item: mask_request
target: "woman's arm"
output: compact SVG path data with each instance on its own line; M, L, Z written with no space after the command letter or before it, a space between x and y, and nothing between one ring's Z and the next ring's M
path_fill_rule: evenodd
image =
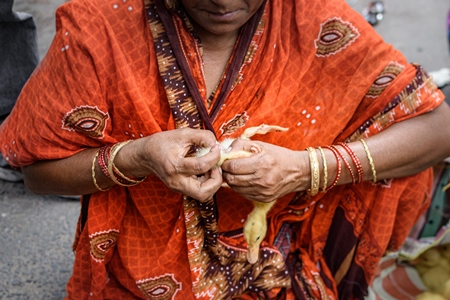
M132 178L139 178L154 174L160 178L171 190L182 193L200 200L205 200L212 196L220 187L222 180L219 168L213 168L219 160L220 152L214 135L208 131L185 128L157 133L147 137L136 140L124 146L117 154L114 160L115 166L124 174ZM67 158L53 161L40 161L22 168L25 184L32 191L39 194L61 194L80 195L93 193L98 191L93 182L92 168L94 164L95 179L99 187L106 189L115 185L113 181L103 174L98 163L93 164L94 157L99 149L87 149ZM185 157L192 145L212 148L210 153L201 158ZM206 173L206 177L197 177Z
M365 140L375 167L377 180L403 177L415 174L432 166L450 156L450 110L447 104L443 103L433 111L395 124L383 131ZM224 162L222 166L224 179L230 187L248 199L265 202L270 202L292 192L308 190L311 186L311 171L309 155L307 151L295 151L269 144L256 141L237 140L232 144L233 150L240 150L251 151L252 144L258 144L263 151L251 157L229 160ZM348 144L360 161L364 172L364 180L373 180L373 172L365 149L361 141L356 141ZM338 163L332 151L323 148L327 164L328 187L337 175ZM342 162L342 171L337 185L352 183L352 176ZM323 187L323 181L324 167L320 152L316 149L319 164L320 176L320 191ZM350 156L341 145L337 147L352 167L352 171L356 174L357 170Z
M450 108L445 102L438 107L430 112L393 125L387 129L367 139L366 142L372 156L377 172L377 178L382 179L397 178L415 174L428 168L442 161L446 158L450 156ZM351 144L360 157L364 157L364 150L360 142L356 142ZM366 177L367 180L372 180L371 172L367 172ZM370 171L370 166L366 164L365 169Z

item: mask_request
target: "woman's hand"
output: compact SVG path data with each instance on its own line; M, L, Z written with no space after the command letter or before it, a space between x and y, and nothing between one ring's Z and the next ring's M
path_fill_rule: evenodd
M219 160L220 156L220 149L214 136L210 131L204 130L198 130L187 128L179 129L161 132L135 141L122 149L119 153L118 157L115 162L119 169L123 166L123 171L132 174L136 177L143 177L153 173L160 178L171 190L190 196L201 201L211 198L220 187L222 182L221 169L215 166ZM201 147L211 147L211 152L202 157L187 157L190 150L195 145ZM124 161L128 157L133 159L132 163Z
M296 151L263 142L238 139L232 144L232 151L242 150L251 152L252 145L256 145L262 150L250 157L226 160L222 165L223 177L229 186L244 197L251 200L263 202L271 202L289 193L297 191L306 190L310 184L310 172L308 154L304 151Z

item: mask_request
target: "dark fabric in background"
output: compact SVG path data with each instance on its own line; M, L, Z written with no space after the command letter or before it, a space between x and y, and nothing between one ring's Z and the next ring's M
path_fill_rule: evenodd
M31 15L24 13L16 12L12 12L13 0L0 0L0 123L11 111L22 88L37 65L39 61L36 26Z

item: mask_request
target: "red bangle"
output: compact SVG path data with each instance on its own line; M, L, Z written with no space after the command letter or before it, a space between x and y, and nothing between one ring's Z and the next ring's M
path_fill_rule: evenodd
M356 178L352 169L349 163L345 157L339 149L333 145L329 146L333 148L334 148L340 156L341 157L343 161L350 173L352 178L352 183L355 184L356 182Z
M129 186L133 185L141 181L143 179L135 179L129 178L122 174L113 163L113 174L110 173L108 169L108 163L112 163L110 160L110 155L113 144L111 144L103 147L99 149L99 153L97 157L98 164L100 165L102 171L107 177L111 179L111 176L114 176L114 179L122 185Z
M111 176L109 173L107 163L109 159L109 155L112 145L107 145L101 148L100 147L99 153L97 159L98 163L100 166L103 173L109 178L111 178Z
M339 142L338 145L341 145L347 152L350 156L357 170L358 176L358 183L363 182L364 178L363 170L362 165L359 159L354 152L347 143Z
M331 189L335 186L336 186L341 175L342 167L341 161L338 154L334 148L329 146L325 146L324 148L331 150L335 157L337 162L337 173L335 178L331 185L324 191L328 191Z

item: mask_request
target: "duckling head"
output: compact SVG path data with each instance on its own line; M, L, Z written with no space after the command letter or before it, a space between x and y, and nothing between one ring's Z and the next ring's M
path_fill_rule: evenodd
M243 229L245 239L248 245L247 259L249 263L254 264L258 260L259 256L260 245L266 235L267 231L267 224L266 215L264 211L255 209L249 214Z

